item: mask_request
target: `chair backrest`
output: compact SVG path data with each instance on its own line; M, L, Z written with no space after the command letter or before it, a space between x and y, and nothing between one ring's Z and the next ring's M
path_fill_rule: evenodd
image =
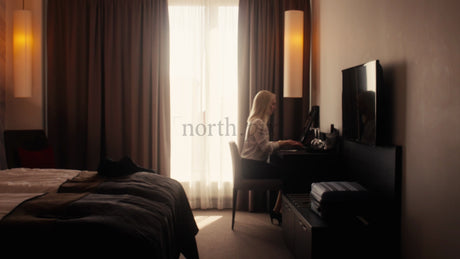
M48 146L48 140L44 130L5 130L4 132L5 150L8 168L21 167L20 157L19 153L20 149L31 151L37 151L42 150Z
M237 144L233 141L232 141L230 142L229 142L232 159L233 169L233 176L234 184L238 184L241 181L242 177L241 157L239 152Z

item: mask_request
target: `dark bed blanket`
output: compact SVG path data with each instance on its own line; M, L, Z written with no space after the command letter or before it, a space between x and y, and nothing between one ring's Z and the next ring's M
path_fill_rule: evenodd
M49 194L26 202L19 206L0 222L0 228L1 246L12 247L20 244L25 248L30 248L45 252L41 255L47 255L51 251L64 251L63 258L70 250L72 255L89 255L116 256L122 254L144 258L178 258L180 251L188 258L197 258L195 236L198 230L185 193L181 185L175 180L151 173L141 172L126 176L109 178L102 177L90 172L85 172L62 185L58 193Z

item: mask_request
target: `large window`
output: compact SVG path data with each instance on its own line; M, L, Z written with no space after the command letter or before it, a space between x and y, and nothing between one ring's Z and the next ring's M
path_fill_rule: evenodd
M192 208L220 208L231 207L232 187L232 165L228 142L236 139L237 124L237 41L238 1L233 0L193 1L169 0L170 35L170 71L171 93L171 177L181 182L188 195Z

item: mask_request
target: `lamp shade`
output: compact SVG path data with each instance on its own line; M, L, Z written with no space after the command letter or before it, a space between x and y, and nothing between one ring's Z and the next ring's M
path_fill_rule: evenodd
M284 71L283 94L284 97L298 98L302 98L303 82L303 59L304 19L304 15L303 11L293 10L285 11L284 43Z
M32 18L31 11L27 10L16 10L13 15L13 58L14 90L14 97L32 97Z

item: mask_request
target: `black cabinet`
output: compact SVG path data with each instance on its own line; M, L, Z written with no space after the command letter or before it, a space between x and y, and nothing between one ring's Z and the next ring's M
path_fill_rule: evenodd
M291 194L289 198L283 195L283 223L282 225L284 238L288 247L296 258L310 259L311 258L322 258L315 255L320 247L314 244L320 244L322 243L317 241L322 238L324 231L327 231L326 227L327 226L320 221L316 221L313 218L313 224L302 215L301 211L307 211L309 203L305 204L301 202L295 204L295 200L305 200L305 197L308 197L308 194ZM316 215L309 215L314 217Z
M368 252L369 244L369 227L365 222L358 219L355 221L349 219L331 224L326 222L312 211L310 209L309 194L288 194L283 196L283 235L286 243L296 259L318 259L339 258L343 257L348 258L372 258Z
M285 181L285 186L283 198L283 234L289 248L297 258L315 259L328 258L371 258L375 259L400 258L401 170L402 166L402 149L398 146L389 146L385 147L364 145L350 141L344 141L341 153L333 152L282 151L271 156L272 163L279 165L283 170ZM312 182L331 181L356 181L366 188L370 192L371 201L363 215L347 216L335 215L333 220L324 220L310 209L309 195Z

